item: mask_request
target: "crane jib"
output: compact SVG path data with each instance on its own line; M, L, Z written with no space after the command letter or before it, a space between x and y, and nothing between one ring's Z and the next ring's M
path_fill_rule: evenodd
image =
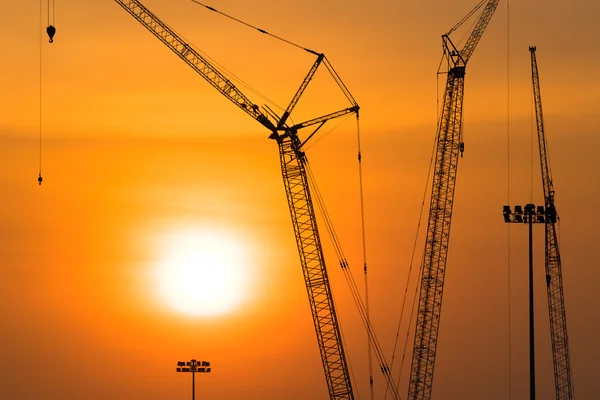
M449 34L467 19L465 18L447 34L442 35L444 54L448 63L447 81L437 133L435 163L433 176L426 238L421 270L421 276L408 395L410 400L430 400L432 392L436 351L438 339L447 259L450 236L450 230L459 156L464 148L461 138L465 67L483 34L500 0L488 0L479 17L473 26L463 49L457 49L450 39ZM467 17L473 15L484 3L482 2Z
M284 125L286 121L311 79L318 66L326 58L320 54L284 114L283 118L279 119L265 106L266 115L228 79L222 71L210 63L172 29L151 12L137 0L115 0L141 24L229 100L264 126L271 132L271 137L276 138L279 149L282 176L297 244L297 248L304 278L329 394L331 400L354 400L354 396L347 362L328 278L306 171L307 160L301 149L301 143L297 135L299 129L319 124L352 113L358 113L358 106L341 80L327 61L326 64L337 84L351 103L350 107L319 117L308 120L291 128ZM392 390L395 400L400 397Z
M532 81L540 159L542 185L547 213L545 224L545 263L547 298L550 323L551 343L553 359L556 400L572 400L574 396L574 388L570 364L567 327L562 274L562 268L557 234L555 224L558 218L554 202L555 193L547 155L547 146L544 128L539 75L536 56L536 47L532 45L529 49L531 57Z

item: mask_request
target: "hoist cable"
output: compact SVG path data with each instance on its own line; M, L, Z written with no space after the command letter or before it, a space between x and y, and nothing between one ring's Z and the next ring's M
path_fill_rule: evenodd
M339 122L328 131L322 134L322 135L315 139L310 141L310 143L302 146L303 149L306 150L310 149L312 147L322 140L336 129L343 123L352 115L348 114L340 119Z
M394 399L400 399L398 391L390 375L390 370L385 361L385 357L377 339L369 319L367 318L365 308L361 298L360 293L342 249L336 233L313 175L308 162L305 162L307 177L312 188L313 197L316 201L318 209L325 223L328 233L333 245L345 278L365 329L369 335L373 344L373 348L379 362L380 368L386 380L388 388L392 389Z
M324 61L324 63L326 67L335 81L338 85L338 86L342 91L350 103L354 105L357 105L357 103L335 70L327 58L325 56Z
M43 64L42 59L42 49L43 35L42 31L43 21L43 0L40 0L39 30L39 169L38 182L41 186L42 178L42 76L43 78L42 69Z
M462 19L451 29L446 33L446 35L450 35L451 33L457 29L467 20L476 12L482 7L484 3L488 1L489 0L482 0L481 2Z
M221 15L226 17L246 26L256 30L262 33L275 38L286 43L306 51L319 56L319 53L299 45L288 40L278 36L270 33L262 29L245 22L232 16L215 9L215 8L211 7L196 0L190 0L193 2Z
M283 111L285 109L274 101L269 98L256 89L239 77L234 73L225 67L196 46L179 33L176 33L183 38L197 51L202 54L205 58L209 59L212 63L220 67L221 73L222 71L224 75L228 75L231 80L236 82L250 91L262 99L266 102Z
M511 241L510 228L511 224L507 224L507 262L508 290L508 374L509 396L509 400L512 399L512 318L511 295L512 290L511 283ZM510 206L510 151L511 147L510 134L510 52L510 1L507 1L507 200L506 204Z
M537 132L537 126L535 120L535 116L536 112L535 107L535 98L533 92L531 93L530 110L530 184L529 201L532 205L534 202L533 198L534 176L534 141L535 143L534 137Z
M414 240L413 246L405 288L404 294L401 306L401 311L396 331L396 336L392 353L391 368L394 364L396 351L398 347L399 336L406 307L406 302L410 281L412 274L415 256L426 202L429 184L434 167L434 162L438 140L438 137L436 133L432 147L429 166L419 215L417 225L417 229ZM412 303L410 307L411 312L404 342L402 356L400 363L400 368L398 374L397 382L401 381L410 336L409 335L417 302L417 297L422 274L419 272L414 292ZM439 113L436 119L436 126L439 126ZM424 263L421 261L419 271Z
M362 159L361 140L359 118L359 114L356 115L357 129L357 150L360 202L361 229L363 260L364 283L365 303L366 317L370 322L369 290L368 279L367 254L364 203L363 177L362 166ZM373 346L370 335L367 335L368 342L367 347L369 380L370 396L371 400L374 400L374 384L372 362L372 346Z
M47 0L47 14L48 26L53 25L55 25L55 8L56 10L55 4L55 0Z
M169 30L170 29L186 42L195 50L212 63L219 67L221 72L231 80L236 82L261 98L266 102L283 111L285 109L262 93L243 80L234 73L221 64L199 48L189 40L182 34L173 28L174 27L169 26Z
M356 382L356 379L350 355L348 353L344 353L347 359L347 363L351 382ZM343 348L347 348L343 330L343 327L339 323L339 327L341 338ZM356 393L356 399L361 400L360 393ZM335 308L336 306L335 301L332 297L332 302Z
M193 2L234 21L255 30L279 40L285 43L308 52L321 57L321 54L315 51L299 45L293 42L268 32L266 30L262 29L216 9L201 2L196 0L190 0ZM327 69L348 100L349 100L352 105L356 106L357 104L353 97L333 67L325 56L324 63ZM244 85L252 90L250 87L244 84ZM277 107L283 110L283 108L278 106Z

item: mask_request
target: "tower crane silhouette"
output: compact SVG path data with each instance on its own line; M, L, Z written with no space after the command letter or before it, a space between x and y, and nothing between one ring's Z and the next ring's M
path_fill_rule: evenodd
M539 152L540 156L541 174L546 213L545 224L545 263L546 281L550 326L556 396L556 400L571 400L574 396L574 389L571 375L567 328L560 254L557 233L555 225L558 219L554 201L555 192L548 157L547 142L544 129L540 83L536 55L536 46L530 47L533 91Z
M304 49L317 57L311 68L283 114L279 116L265 104L262 108L255 104L230 81L221 70L212 64L172 29L137 0L114 0L124 9L226 98L270 131L270 136L278 145L281 170L298 251L329 394L330 400L354 400L354 395L336 311L334 304L320 238L307 174L308 162L303 146L326 122L344 116L354 114L358 117L359 106L333 68L324 54ZM288 120L320 65L325 66L350 104L348 107L296 124L288 124ZM376 354L394 399L399 399L396 385L392 383L388 368L384 361L380 348L376 345ZM364 319L364 307L358 302L369 336L375 338L369 322ZM298 131L311 127L315 129L302 141L299 136ZM341 263L342 269L347 270L347 265Z
M418 305L408 395L408 399L431 399L436 351L438 340L446 266L459 154L462 156L464 149L462 138L462 120L465 68L491 19L500 0L484 0L452 29L442 36L444 55L448 64L447 80L436 140L435 167L433 177L425 248L422 262ZM471 29L470 34L463 47L459 50L450 38L450 34L482 7L483 8L478 19Z

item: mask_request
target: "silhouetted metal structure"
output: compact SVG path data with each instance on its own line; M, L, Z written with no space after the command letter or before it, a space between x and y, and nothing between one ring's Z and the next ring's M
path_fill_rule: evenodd
M176 372L183 373L192 373L192 400L195 400L195 373L210 373L211 371L210 362L206 361L198 361L193 359L190 361L185 362L183 361L178 361L177 364Z
M432 185L426 241L421 270L421 281L408 395L408 399L430 399L432 390L436 348L438 339L444 281L446 266L459 153L462 155L464 148L461 135L465 68L494 13L500 0L483 1L451 30L442 36L444 55L448 64L447 80L437 136L435 163ZM471 29L470 34L462 49L457 49L449 36L459 26L482 7L484 7L478 19Z
M513 213L510 206L506 205L503 208L503 215L505 223L523 223L528 225L529 231L529 239L528 243L529 257L528 279L529 315L529 362L530 372L529 376L530 400L536 400L535 367L535 345L534 290L533 267L533 224L545 224L548 220L556 222L556 215L553 208L546 210L544 206L536 206L533 204L526 204L524 212L522 206L516 205Z
M270 131L270 138L276 141L279 148L282 174L306 287L330 398L337 400L354 399L348 368L326 268L307 176L307 159L303 149L304 143L329 120L353 113L357 115L360 108L324 55L305 49L318 57L287 108L280 118L266 105L262 110L241 92L221 71L209 62L173 30L137 0L114 0L224 96ZM321 63L325 65L350 103L350 107L294 125L287 125L287 120ZM298 131L309 127L316 127L303 143L298 136Z
M545 229L545 267L551 338L554 372L556 396L557 400L573 399L574 389L571 375L566 316L564 298L561 263L557 234L555 224L557 220L557 214L554 202L554 188L547 154L547 144L544 129L540 84L536 56L536 46L530 47L533 90L536 115L536 122L540 157L542 182L546 209L551 211L555 217L550 219L546 218Z

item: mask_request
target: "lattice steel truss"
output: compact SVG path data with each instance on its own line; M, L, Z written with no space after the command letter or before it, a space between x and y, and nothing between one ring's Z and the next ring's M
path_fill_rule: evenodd
M279 146L281 169L296 241L313 319L326 378L331 399L354 399L352 388L334 305L317 225L315 212L309 188L306 167L307 159L301 148L301 144L295 132L289 132L270 136L276 140Z
M555 223L557 218L553 219L546 219L545 228L545 261L546 281L550 326L554 373L556 396L556 400L571 400L575 394L571 375L567 328L560 253ZM554 202L554 188L547 153L547 143L544 128L539 76L536 57L536 47L530 47L533 90L536 115L536 121L540 158L542 182L546 209L551 210L557 216Z
M353 400L354 398L344 351L319 237L305 169L306 158L301 150L302 145L297 136L298 130L311 126L317 126L313 134L327 121L352 113L358 114L359 107L324 55L305 49L318 57L282 116L278 116L266 106L261 109L246 96L216 67L207 60L172 29L149 10L139 0L114 0L224 96L268 129L279 145L282 173L287 196L315 329L331 400ZM286 125L287 120L321 63L325 64L331 75L351 104L350 107L291 126Z
M491 0L486 3L462 50L456 48L449 36L456 27L442 37L445 57L448 63L448 71L442 110L436 140L436 152L425 247L421 270L421 279L409 387L408 398L426 400L431 398L440 320L453 206L459 156L464 149L461 136L465 68L488 24L500 0ZM474 11L481 7L482 2ZM457 26L463 23L465 18Z

